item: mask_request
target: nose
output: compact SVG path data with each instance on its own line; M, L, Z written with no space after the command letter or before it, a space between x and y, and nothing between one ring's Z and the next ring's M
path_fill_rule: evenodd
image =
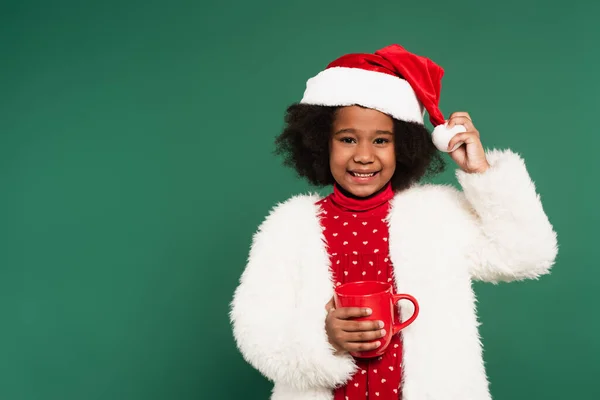
M374 162L374 154L371 144L366 141L364 141L355 147L355 152L353 157L353 161L360 164L368 164Z

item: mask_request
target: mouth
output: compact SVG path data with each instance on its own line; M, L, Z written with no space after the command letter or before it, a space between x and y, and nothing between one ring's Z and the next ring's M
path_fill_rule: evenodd
M369 172L362 172L352 171L348 171L350 175L351 175L358 178L369 178L374 177L377 173L378 175L379 171Z

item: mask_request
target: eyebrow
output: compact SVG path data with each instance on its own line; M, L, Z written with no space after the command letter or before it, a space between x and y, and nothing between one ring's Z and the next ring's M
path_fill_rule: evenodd
M334 135L336 135L344 133L356 133L358 132L354 129L350 128L344 128L334 133ZM394 133L386 130L378 130L374 133L378 134L391 135Z

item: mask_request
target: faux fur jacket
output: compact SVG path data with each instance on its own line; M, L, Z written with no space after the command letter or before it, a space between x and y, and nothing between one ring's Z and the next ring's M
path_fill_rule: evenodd
M557 253L556 235L547 217L522 159L513 152L493 150L487 153L490 168L483 174L456 172L462 191L443 185L419 185L395 194L388 217L390 254L399 293L410 293L419 300L420 313L415 322L402 331L404 344L403 365L403 400L487 400L491 399L483 360L476 311L476 300L472 287L472 280L495 282L536 278L549 272ZM346 382L356 370L352 356L334 354L324 328L326 313L324 306L332 298L333 288L326 245L319 220L318 195L302 195L294 197L275 207L254 236L247 264L234 295L230 313L235 339L244 359L275 384L271 400L331 400L333 388ZM411 315L412 309L403 306L403 319Z

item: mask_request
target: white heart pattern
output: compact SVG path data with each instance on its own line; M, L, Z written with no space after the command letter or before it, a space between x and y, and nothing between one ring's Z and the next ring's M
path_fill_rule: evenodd
M348 222L344 222L343 225L346 226L348 225Z
M355 219L357 216L356 214L352 214L352 215Z
M381 271L377 271L379 272L376 274L380 275L381 273Z
M358 262L356 261L352 261L352 262L355 266Z
M388 262L389 260L390 259L386 258L385 257L384 262Z
M388 239L389 238L385 237L383 239L386 243Z
M379 396L379 392L375 392L376 396Z
M354 236L357 236L357 232L352 232Z
M362 226L366 226L367 224L367 222L365 221L361 223L364 225Z
M357 251L353 251L353 254L356 255L359 253Z
M369 261L369 263L372 267L374 265L373 261Z
M340 217L336 215L335 217L334 215L334 219L338 219Z
M377 369L374 369L373 372L376 373L377 373Z
M375 249L374 252L374 253L378 253L379 251L379 249Z
M347 245L348 243L349 242L345 241L344 240L343 245Z
M385 383L386 381L385 377L384 379L381 380L381 383Z
M389 367L390 371L393 371L395 369L393 368L395 367L391 366Z
M398 392L398 390L397 389L393 389L393 391L396 395Z
M399 346L400 345L396 344L395 343L394 348L398 348Z
M363 241L362 243L365 245L369 244L368 243L368 241Z
M344 271L344 275L347 276L348 275L348 271Z
M374 228L373 233L375 233L379 230L375 229Z
M334 237L338 236L338 233L334 233L332 234Z
M356 388L357 387L360 385L357 383L354 384Z

